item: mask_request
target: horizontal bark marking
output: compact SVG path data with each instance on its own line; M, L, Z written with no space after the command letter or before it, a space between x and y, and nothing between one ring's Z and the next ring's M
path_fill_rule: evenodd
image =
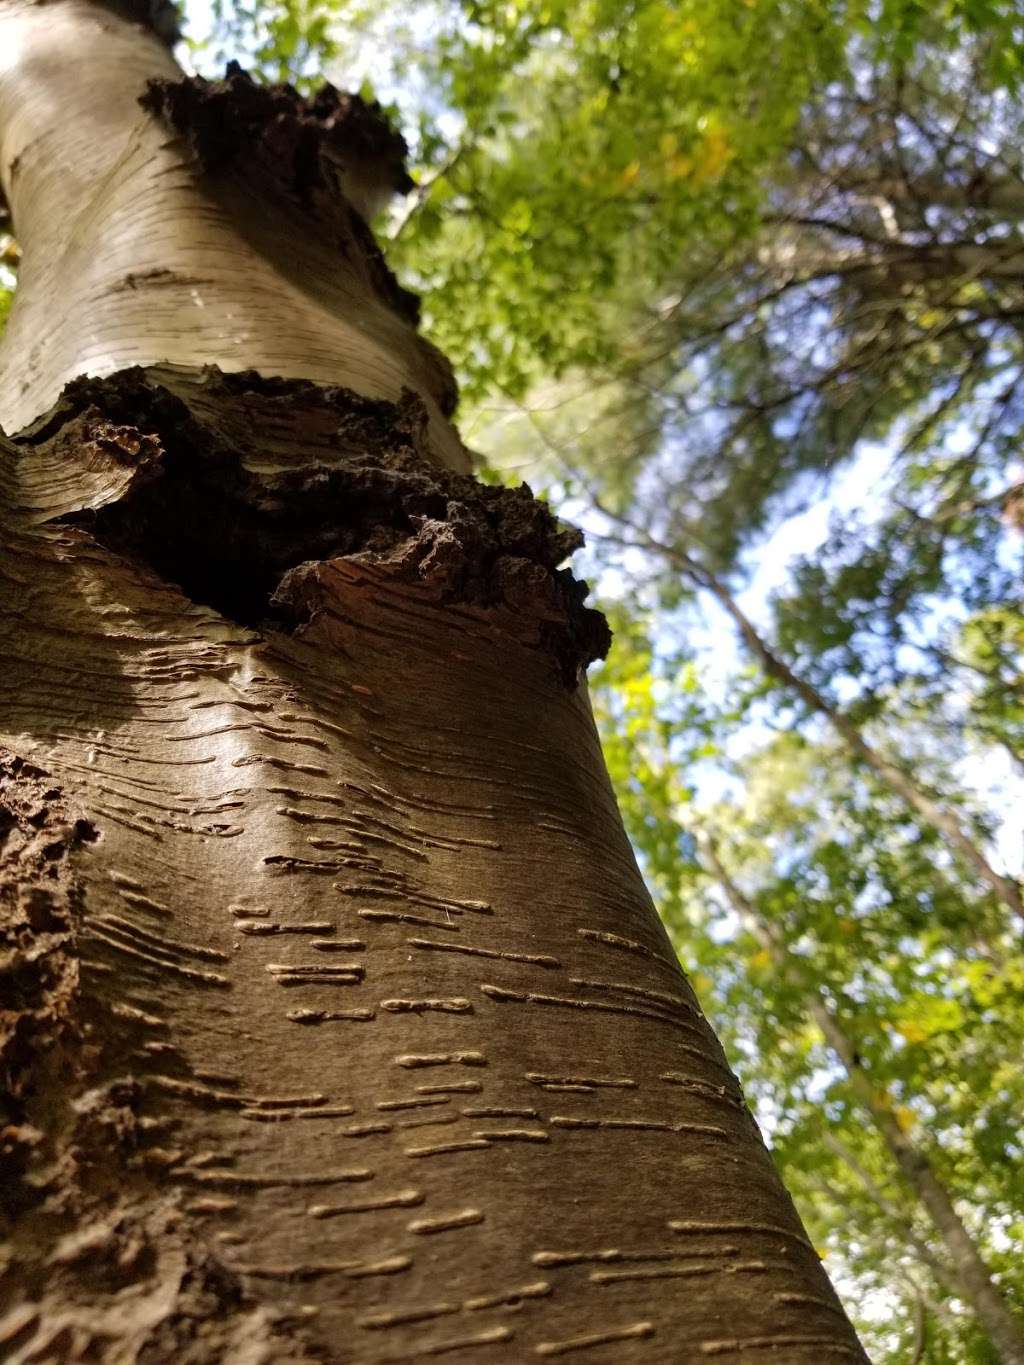
M491 1145L486 1139L479 1139L473 1138L449 1143L404 1149L406 1155L415 1158L425 1158L438 1155L485 1149Z
M275 1123L296 1120L333 1119L350 1116L355 1112L352 1106L343 1105L316 1109L265 1109L245 1108L240 1111L240 1116L249 1121L265 1123Z
M403 1129L449 1126L458 1122L461 1116L457 1113L448 1112L440 1114L430 1114L414 1113L411 1117L407 1117L398 1121L397 1126Z
M414 1207L423 1203L426 1197L423 1191L412 1189L407 1189L373 1199L333 1205L320 1204L312 1205L307 1208L307 1214L311 1217L319 1220L348 1215L392 1209Z
M512 1341L514 1333L503 1325L480 1332L470 1337L464 1337L432 1342L420 1343L400 1356L386 1357L374 1362L373 1365L399 1365L411 1359L435 1357L483 1346Z
M230 988L231 981L223 975L185 966L168 955L160 953L149 947L136 947L124 942L122 936L103 925L101 920L90 923L89 935L122 956L156 970L160 974L176 975L187 981L200 985L221 988Z
M546 1143L550 1142L550 1136L547 1132L521 1129L489 1129L476 1132L474 1136L484 1138L489 1143L506 1141L519 1142Z
M474 1051L461 1051L459 1052L423 1054L404 1054L394 1058L397 1065L411 1069L430 1066L448 1065L487 1066L487 1059L482 1053Z
M584 927L576 930L580 937L604 946L636 954L656 963L670 970L677 977L680 971L679 963L639 942L611 932Z
M162 918L170 917L173 913L170 907L138 891L119 887L118 894L125 902L133 908L142 910Z
M575 1088L590 1090L597 1088L630 1089L638 1088L636 1080L626 1077L608 1077L552 1075L528 1072L525 1076L526 1081L545 1089L554 1089Z
M381 1111L395 1111L450 1104L450 1098L446 1096L433 1097L417 1096L417 1097L391 1101L384 1101L376 1103L376 1108Z
M538 1281L493 1294L471 1297L459 1302L442 1301L431 1305L371 1314L357 1320L356 1325L366 1330L385 1330L393 1327L413 1324L463 1312L475 1312L504 1307L517 1308L525 1301L549 1296L553 1289L548 1281Z
M542 1342L534 1348L536 1354L547 1357L561 1355L618 1342L652 1337L655 1333L654 1323L642 1320L625 1327L606 1330L556 1342Z
M417 1086L417 1092L426 1095L479 1093L482 1089L482 1083L474 1080L460 1082L454 1082L449 1084L423 1085Z
M152 1087L201 1105L241 1110L247 1113L258 1113L269 1118L317 1113L320 1117L326 1113L353 1112L351 1107L343 1110L323 1108L328 1104L327 1096L315 1093L304 1095L278 1097L243 1094L167 1075L152 1074L145 1076L145 1083Z
M494 1294L474 1297L465 1300L462 1306L465 1311L481 1311L497 1307L519 1307L524 1300L548 1297L552 1291L552 1285L546 1281L538 1281Z
M485 983L478 988L490 998L501 1003L519 1003L577 1010L619 1014L636 1018L648 1019L672 1027L700 1035L700 1030L695 1025L679 1019L672 1015L641 1007L627 1004L616 1004L579 997L559 997L518 991Z
M315 1173L283 1174L278 1175L183 1166L174 1168L169 1172L173 1177L196 1184L225 1188L251 1189L296 1187L301 1188L347 1182L361 1182L371 1180L374 1175L373 1171L363 1168Z
M486 1118L511 1118L540 1121L540 1117L536 1109L496 1106L466 1107L461 1111L464 1117L477 1119Z
M403 1255L396 1255L375 1261L348 1261L299 1263L276 1265L244 1265L237 1268L239 1274L271 1280L292 1281L299 1283L337 1275L354 1278L399 1274L409 1269L413 1263L410 1257Z
M802 1235L779 1225L753 1222L715 1222L696 1220L672 1219L666 1224L673 1233L686 1236L720 1234L762 1234L782 1238L811 1253L816 1259L820 1259L812 1244Z
M741 1353L754 1350L774 1352L787 1347L827 1348L836 1353L859 1360L864 1360L862 1352L840 1342L832 1336L790 1335L778 1334L776 1335L703 1341L699 1346L701 1354L707 1356Z
M725 1141L733 1141L732 1135L718 1126L683 1122L626 1118L595 1118L587 1116L556 1116L549 1117L548 1122L553 1126L567 1129L586 1130L624 1130L662 1132L676 1134L692 1134L712 1137Z
M667 1072L660 1075L659 1079L716 1103L720 1103L746 1112L747 1107L741 1094L731 1092L729 1088L717 1085L675 1072Z
M473 1012L473 1004L468 1000L461 997L445 998L395 998L380 1001L380 1007L392 1013L412 1013L416 1014L433 1012L465 1014Z
M770 1268L764 1261L752 1261L734 1264L714 1265L668 1266L608 1271L599 1270L591 1272L588 1278L592 1283L601 1284L676 1278L701 1277L716 1274L764 1273Z
M666 1249L626 1251L615 1248L587 1251L556 1252L552 1251L542 1251L532 1254L532 1262L539 1267L563 1267L597 1262L602 1263L635 1262L666 1260L676 1261L685 1257L723 1257L741 1254L740 1246L727 1244L717 1248L701 1248L692 1250Z
M335 926L328 921L316 921L303 923L287 924L257 920L253 922L245 921L235 921L234 928L244 935L264 937L285 934L334 934ZM350 940L342 942L341 947L363 948L366 944Z
M845 1320L845 1314L842 1309L837 1303L828 1301L817 1296L803 1293L787 1292L775 1292L772 1296L773 1300L781 1304L792 1307L799 1312L805 1306L811 1306L833 1314Z
M380 910L357 910L357 914L360 918L372 922L408 924L458 933L461 927L456 924L440 922L425 917L402 912L396 912Z
M594 980L589 978L571 977L570 984L583 989L597 990L627 994L660 1007L671 1010L678 1010L702 1022L704 1016L692 1002L681 996L623 982Z
M271 963L264 965L264 970L274 978L291 977L307 977L312 979L329 981L339 977L362 981L366 974L366 968L360 964L339 964L319 963L301 964Z
M297 1009L286 1012L285 1018L290 1022L306 1026L313 1026L334 1022L372 1022L376 1017L376 1012L371 1009L357 1008L349 1010L329 1010Z
M559 960L551 956L519 953L514 951L490 949L469 945L442 943L416 938L410 938L405 941L411 946L421 949L448 952L497 960L509 961L529 965L556 969L562 966Z
M456 1314L461 1311L461 1304L441 1302L436 1304L422 1307L371 1314L356 1319L356 1326L366 1330L386 1330L394 1327L414 1324Z
M142 928L116 914L109 912L99 917L89 921L93 924L99 923L134 939L161 952L208 961L224 963L230 961L229 955L216 949L197 944L188 944L169 939Z
M407 1230L418 1235L431 1235L482 1223L485 1216L481 1209L469 1208L451 1215L413 1220L407 1225Z

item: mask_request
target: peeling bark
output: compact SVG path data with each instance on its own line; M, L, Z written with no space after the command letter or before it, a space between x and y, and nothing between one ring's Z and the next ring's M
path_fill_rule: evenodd
M303 98L292 87L259 85L236 64L230 63L224 80L211 82L202 78L151 80L139 103L164 119L187 141L193 160L208 174L224 174L230 169L242 169L245 174L258 173L317 218L321 227L336 234L343 249L354 230L376 271L384 295L415 324L418 320L418 299L398 285L371 234L353 228L351 216L353 209L366 221L396 193L405 193L414 186L405 168L406 142L386 121L380 107L324 84L313 98Z
M398 404L365 399L349 390L208 370L198 379L165 367L71 384L55 411L23 435L23 443L85 453L96 483L90 505L59 512L56 518L88 529L99 543L133 556L238 623L298 626L315 614L321 560L360 555L395 580L423 586L440 602L501 610L508 633L541 645L552 656L568 685L575 686L581 669L606 653L610 638L604 618L582 604L587 588L558 566L583 542L578 530L562 526L525 485L516 490L489 486L435 465L428 456L428 414L411 392ZM255 428L274 435L254 451L249 433Z
M231 1362L521 1361L553 1357L661 1363L767 1354L793 1362L864 1359L645 892L614 804L581 678L608 633L561 562L578 541L524 490L482 488L459 470L461 446L444 442L437 390L414 382L418 339L392 309L390 393L353 365L327 382L315 347L272 378L273 328L296 323L285 305L225 363L195 312L167 362L136 327L138 282L148 305L182 288L153 274L199 218L231 236L238 202L208 183L173 203L175 226L157 240L116 232L99 320L132 363L91 366L73 272L66 358L22 357L19 439L0 439L0 907L19 993L8 1047L6 1234L0 1349L12 1361ZM95 23L136 74L153 66L150 39L74 0L47 6L52 36L42 36L34 8L0 4L0 33L23 32L30 61ZM196 188L198 145L163 161L167 136L148 113L108 184L146 147L159 174ZM41 256L28 236L20 315L41 329L66 263ZM33 147L13 116L31 96L17 62L0 76L0 143ZM260 287L244 254L210 286L211 310ZM372 351L385 305L365 294L346 322ZM45 171L27 164L13 210L37 224ZM112 203L91 165L79 189L101 225ZM286 190L272 186L247 242L274 220ZM71 382L49 412L40 399L71 356ZM148 214L168 207L150 178L142 200Z

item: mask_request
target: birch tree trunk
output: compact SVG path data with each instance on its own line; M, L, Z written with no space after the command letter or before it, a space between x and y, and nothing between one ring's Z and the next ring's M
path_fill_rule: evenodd
M0 547L0 899L6 1261L0 1316L0 1354L13 1361L207 1362L529 1361L864 1360L644 891L610 791L581 678L607 631L561 563L577 542L529 493L476 485L449 419L454 395L446 364L414 332L412 303L389 276L363 220L379 193L401 186L400 147L372 109L328 90L310 102L234 75L213 85L182 79L158 39L124 14L75 0L0 2L0 164L25 263L1 362Z

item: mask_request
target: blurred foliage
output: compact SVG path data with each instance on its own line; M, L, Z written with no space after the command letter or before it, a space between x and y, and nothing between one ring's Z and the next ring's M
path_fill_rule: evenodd
M3 331L13 301L16 278L16 269L19 258L17 246L10 235L5 230L6 218L0 213L0 332ZM6 209L0 199L0 210Z
M731 567L754 531L806 500L864 439L887 439L928 479L937 448L967 427L979 440L950 473L980 486L1021 442L1024 408L1020 387L1024 119L1017 90L1024 51L1024 24L1017 6L832 5L782 1L468 4L469 24L439 29L433 59L445 114L421 157L425 189L397 244L397 260L424 287L430 327L458 364L472 409L492 412L476 439L501 464L510 444L535 445L538 425L563 460L590 473L618 512L657 486L660 530L697 539L715 569Z
M209 16L209 31L197 37L186 26L185 41L192 59L203 68L218 69L231 60L240 60L267 81L290 82L302 90L322 82L325 68L337 55L338 47L334 34L340 7L317 0L259 0L254 3L234 3L230 0L212 0Z
M730 709L713 706L693 661L660 659L635 618L626 627L628 648L613 654L594 679L595 701L629 834L701 999L742 1078L783 1174L841 1290L857 1285L850 1301L873 1359L908 1360L918 1331L925 1331L924 1361L996 1360L954 1289L940 1241L813 1017L813 1001L824 1002L854 1043L858 1065L904 1134L921 1149L971 1215L969 1225L1009 1296L1024 1305L1024 1201L1020 1117L1024 1104L1024 963L998 904L957 871L935 834L912 820L889 793L852 768L831 738L787 730L771 733L756 714L762 703L742 678L726 688ZM713 754L722 795L701 801L690 782ZM723 878L700 852L710 830L729 873ZM785 947L786 971L766 943L765 929ZM956 777L946 770L942 789L955 792ZM931 755L938 773L945 765L942 753Z

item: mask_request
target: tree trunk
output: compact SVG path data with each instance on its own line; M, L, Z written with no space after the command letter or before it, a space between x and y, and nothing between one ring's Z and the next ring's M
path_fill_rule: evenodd
M889 760L869 743L858 728L812 684L799 674L769 646L743 611L723 582L680 549L658 544L658 548L678 565L696 585L708 590L735 624L745 644L766 673L801 699L810 710L826 719L854 757L870 769L894 795L942 836L954 852L1013 914L1024 921L1024 898L1018 881L997 871L988 860L984 852L964 829L956 818L923 790L904 769Z
M852 1151L831 1132L827 1131L822 1134L823 1145L830 1149L857 1179L897 1238L930 1273L937 1285L950 1296L959 1297L959 1291L947 1266L918 1234L912 1224L898 1207L891 1201ZM842 1195L836 1192L833 1196L838 1208L843 1206Z
M853 1035L823 993L811 990L805 997L806 1010L844 1071L858 1104L868 1114L898 1170L930 1219L949 1257L949 1276L963 1300L970 1305L1004 1365L1024 1365L1024 1328L1014 1315L956 1209L952 1197L936 1173L927 1155L904 1133L896 1119L891 1096L864 1071ZM793 974L787 950L774 925L763 918L726 869L711 838L704 836L700 841L713 877L722 888L731 906L767 950L780 973Z
M358 100L259 90L237 72L224 82L181 81L156 40L124 17L75 0L0 3L0 163L25 262L6 344L0 461L0 904L8 1258L0 1320L3 1356L14 1361L250 1362L581 1359L670 1363L769 1354L790 1361L864 1359L644 891L611 794L580 677L607 633L560 562L577 541L530 494L475 485L448 419L452 394L443 361L423 343L354 206L399 177L393 136Z

